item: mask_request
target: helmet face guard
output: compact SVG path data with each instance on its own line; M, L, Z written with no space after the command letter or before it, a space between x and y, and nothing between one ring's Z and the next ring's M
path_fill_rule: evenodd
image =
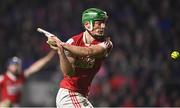
M88 31L92 31L93 30L93 26L95 21L101 21L109 19L108 18L107 13L105 11L95 8L90 8L86 10L85 10L82 15L82 22L83 24L88 21L90 24L90 29L88 29ZM98 37L96 34L94 37Z

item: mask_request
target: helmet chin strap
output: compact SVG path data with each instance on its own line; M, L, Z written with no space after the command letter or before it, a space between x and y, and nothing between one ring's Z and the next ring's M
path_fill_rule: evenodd
M91 20L89 21L90 25L90 28L85 27L89 34L94 38L99 40L103 40L104 38L103 34L102 36L97 35L93 35L91 32L93 29L93 21Z
M86 27L85 27L88 31L89 32L93 30L93 21L91 20L89 21L90 25L90 28ZM90 34L91 34L91 33L90 32Z
M94 35L87 29L87 32L95 39L100 40L104 40L104 36Z

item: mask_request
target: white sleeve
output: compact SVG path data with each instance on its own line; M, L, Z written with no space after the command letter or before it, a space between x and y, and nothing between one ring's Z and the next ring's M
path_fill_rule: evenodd
M72 43L75 41L71 38L67 40L66 43L72 45ZM72 56L72 55L69 51L65 50L64 51L66 56Z
M67 40L66 43L71 44L75 41L71 38Z
M3 82L4 78L4 76L2 75L0 75L0 84Z

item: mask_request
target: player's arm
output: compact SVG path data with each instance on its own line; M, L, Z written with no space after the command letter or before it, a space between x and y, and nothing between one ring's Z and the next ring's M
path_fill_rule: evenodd
M52 59L56 52L52 50L53 51L51 51L44 57L38 60L34 63L28 68L24 71L25 77L28 77L33 74L37 72L44 66Z
M105 45L107 44L103 42L103 43L98 44L96 45L92 45L88 47L74 46L75 45L65 44L62 45L64 48L65 49L69 51L73 54L77 56L87 56L100 57L104 57L106 55L108 48L112 46L113 45ZM111 43L106 43L109 44Z
M73 55L80 56L90 56L99 57L103 57L110 51L113 46L111 41L110 40L109 38L108 40L96 45L92 45L88 47L75 46L70 44L63 43L61 40L56 37L51 37L47 39L49 40L48 44L52 47L50 48L57 49L57 47L63 46L63 48L67 50L73 54Z
M74 57L73 57L68 54L66 55L62 46L58 48L58 52L60 64L60 68L64 76L70 76L74 75L74 64L75 60Z

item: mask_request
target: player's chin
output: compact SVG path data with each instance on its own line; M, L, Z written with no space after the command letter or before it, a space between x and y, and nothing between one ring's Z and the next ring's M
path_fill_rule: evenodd
M95 35L95 38L100 41L103 41L105 39L104 35L103 35L97 34L99 35Z
M104 38L104 33L100 33L96 36L98 36L102 38Z
M104 34L104 30L100 30L102 31L98 31L98 34L103 35Z

